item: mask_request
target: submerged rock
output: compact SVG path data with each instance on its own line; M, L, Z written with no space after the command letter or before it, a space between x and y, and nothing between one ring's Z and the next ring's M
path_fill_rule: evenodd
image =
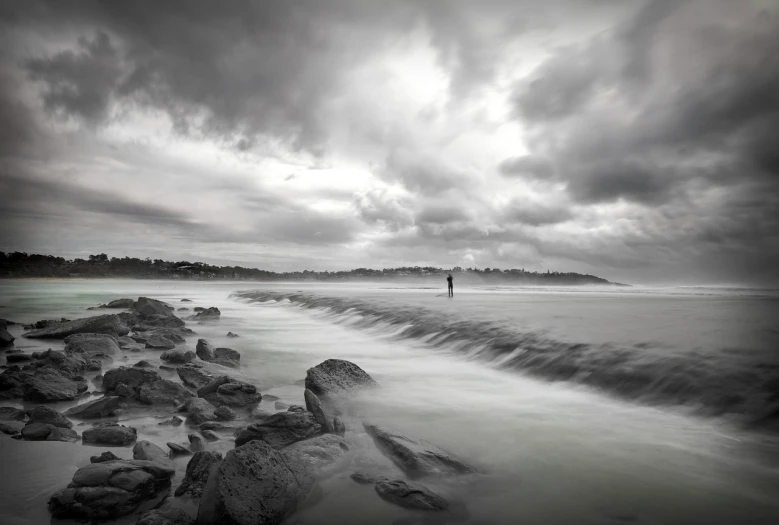
M99 455L93 456L90 457L90 463L100 463L108 461L122 460L113 453L109 451L105 451Z
M17 408L4 406L0 408L0 421L24 421L27 417L25 411Z
M146 338L145 343L146 348L157 349L162 349L167 350L175 348L175 343L162 335L156 334L152 334Z
M145 500L153 498L162 490L168 486L175 470L156 462L135 460L116 460L90 464L81 468L74 474L73 479L68 488L55 493L48 502L49 509L55 518L90 519L111 519L128 514L133 511Z
M112 335L92 333L81 333L68 336L65 339L65 353L69 355L76 354L85 359L97 359L102 358L109 359L120 354L121 352L117 339Z
M320 400L311 390L307 389L304 392L304 398L306 406L306 410L312 413L316 421L321 425L324 432L333 433L334 431L333 425L327 417L324 411L324 409Z
M266 442L275 449L281 449L296 442L313 437L321 432L321 427L316 421L312 413L303 411L304 412L281 412L271 415L257 423L250 425L241 431L235 440L236 446L240 446L251 441L257 440Z
M198 313L194 315L189 317L189 319L194 320L202 321L203 320L215 320L220 318L221 314L220 310L215 307L210 307L209 308L201 309L199 312L196 307L195 311L198 311Z
M134 300L129 298L124 298L120 299L114 300L102 306L103 308L116 309L126 309L133 308Z
M23 334L24 337L31 338L64 338L70 335L81 333L106 334L118 336L125 335L129 332L129 328L121 322L120 318L115 314L104 315L51 324L43 328L37 329Z
M314 484L314 478L301 466L262 442L255 441L229 451L218 467L214 467L209 480L205 487L198 514L198 523L229 523L233 525L251 525L279 523L297 507L308 495Z
M229 405L227 406L248 407L260 403L262 396L255 386L232 378L228 376L220 376L207 385L198 390L198 396L207 400L216 406Z
M313 472L336 461L345 455L349 450L347 443L342 437L332 434L326 434L294 443L283 449L283 453L300 461L310 470Z
M197 451L187 464L185 476L181 484L175 491L175 496L181 496L185 494L189 494L194 497L200 498L213 466L223 460L222 453L210 451Z
M166 452L158 446L146 440L141 440L136 443L133 448L133 459L140 460L152 461L163 464L168 467L174 467L173 463Z
M191 364L187 366L179 367L176 370L180 378L185 385L195 388L201 388L211 383L214 379L214 377L199 366Z
M138 399L143 403L147 404L166 405L172 404L176 405L185 401L190 398L194 397L194 394L187 389L182 385L166 379L159 379L153 382L144 384L140 387Z
M194 360L196 357L195 353L191 351L173 350L168 350L161 354L160 359L164 361L169 363L180 364L184 364Z
M159 423L158 424L158 425L163 426L170 426L177 427L179 426L183 423L183 419L180 418L176 416L172 416L172 417Z
M94 419L114 416L121 407L122 401L120 397L116 396L105 396L105 397L70 408L64 413L70 417L74 417L84 419Z
M123 426L112 422L98 424L90 429L83 431L82 438L85 443L92 443L96 444L121 446L128 445L136 440L137 436L136 428Z
M38 423L49 424L57 427L66 428L72 428L73 424L61 413L47 406L40 405L30 410L28 424L33 424Z
M231 338L236 338L240 337L239 335L234 333L230 331L230 332L227 333L226 337Z
M335 359L329 359L308 370L305 382L305 387L327 402L332 402L335 398L346 395L359 389L377 387L378 383L368 374L357 365L348 361Z
M412 483L401 480L379 480L375 485L375 490L381 498L387 501L407 508L430 511L441 511L446 510L449 506L449 502L442 497L423 485L416 483Z
M390 459L410 476L414 477L429 476L445 476L475 472L474 468L452 454L431 443L388 430L373 424L364 423L364 428L373 439L380 451Z

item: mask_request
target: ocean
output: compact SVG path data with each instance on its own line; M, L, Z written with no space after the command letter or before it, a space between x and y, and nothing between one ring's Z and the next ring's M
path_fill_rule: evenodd
M425 482L461 504L460 522L483 524L777 524L779 515L779 291L711 288L522 288L507 286L457 288L451 300L443 287L393 283L266 283L120 280L0 280L0 318L26 323L45 318L73 318L102 313L85 309L121 297L151 296L179 307L216 306L223 312L218 324L190 325L198 334L185 344L193 350L198 336L241 352L241 371L267 394L288 403L301 404L305 370L329 358L348 359L378 380L382 388L358 395L349 407L349 455L322 475L319 498L287 520L293 524L356 523L417 523L417 515L378 499L371 488L351 482L348 474L387 460L377 453L358 421L375 421L439 445L478 467L479 475ZM36 523L49 520L44 504L53 491L66 486L76 468L100 451L78 444L0 440L0 465L5 473L0 480L0 523ZM27 351L62 347L61 342L17 339L17 347ZM143 428L146 415L133 415L126 420ZM147 353L127 355L127 361L155 358ZM156 429L160 440L181 439ZM228 330L241 337L226 339ZM22 327L11 327L18 338Z

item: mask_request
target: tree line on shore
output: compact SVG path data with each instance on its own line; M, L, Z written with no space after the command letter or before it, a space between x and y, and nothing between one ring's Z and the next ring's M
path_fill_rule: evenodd
M350 280L417 279L443 276L451 272L462 280L507 281L531 284L615 284L594 275L552 271L539 272L522 269L476 268L463 268L458 266L450 269L416 266L378 269L360 268L344 271L313 271L309 270L282 272L236 266L218 266L200 262L179 261L175 262L158 259L126 257L109 257L104 253L91 255L86 259L77 258L68 260L62 257L21 252L5 253L0 251L0 277L10 278L19 277L49 277L56 278L79 277L119 277L169 279L282 281L299 280L331 281Z

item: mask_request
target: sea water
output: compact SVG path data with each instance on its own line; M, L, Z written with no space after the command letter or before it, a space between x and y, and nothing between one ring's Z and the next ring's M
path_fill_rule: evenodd
M494 287L455 289L455 298L447 299L445 288L389 283L271 283L117 280L59 281L0 281L0 317L25 323L41 319L95 315L85 308L122 297L150 296L179 307L216 306L223 312L218 324L188 325L199 333L184 345L192 350L198 336L241 352L241 370L267 394L289 404L302 404L302 381L308 368L330 357L351 360L367 371L382 385L380 389L359 394L349 408L347 439L351 453L321 474L319 496L288 520L294 524L458 522L492 524L779 524L779 444L772 424L776 415L779 294L766 290ZM380 500L371 487L356 484L348 478L353 471L379 468L401 475L374 447L359 423L364 418L440 445L475 466L480 474L423 482L456 502L462 511L442 517L411 512ZM104 449L69 443L19 442L0 436L0 523L48 523L45 505L51 493L66 486L76 469ZM136 413L121 422L139 427L139 437L157 442L186 440L186 428L163 430ZM24 340L19 327L12 327L17 346L26 351L62 347L61 342ZM142 358L159 365L157 353L127 354L127 365ZM232 443L224 439L213 446L226 453ZM131 457L130 449L109 448L122 457ZM187 461L178 458L176 484ZM181 504L194 513L195 502ZM241 336L228 340L228 330Z

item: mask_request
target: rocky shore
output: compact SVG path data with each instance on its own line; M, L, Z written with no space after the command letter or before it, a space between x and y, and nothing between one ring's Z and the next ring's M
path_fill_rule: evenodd
M130 518L140 525L227 524L276 524L288 519L302 508L315 509L320 498L319 474L335 466L349 470L355 491L371 485L375 500L408 509L407 524L439 516L443 522L464 520L468 513L461 501L440 489L437 480L476 474L477 468L438 446L375 423L371 415L352 411L348 400L361 390L382 388L370 374L352 362L331 358L307 370L300 398L283 402L264 392L263 381L242 373L240 352L199 337L190 324L220 323L220 309L203 305L184 310L147 297L118 299L93 309L109 313L77 319L42 320L22 327L9 320L0 320L0 355L4 358L0 382L0 440L53 441L97 447L89 462L79 466L69 483L50 494L47 507L53 518L106 521ZM348 462L360 447L370 447L388 461L381 463ZM29 353L17 348L24 339L45 341L57 347ZM176 310L191 313L185 320L175 315ZM240 336L229 331L224 341Z

